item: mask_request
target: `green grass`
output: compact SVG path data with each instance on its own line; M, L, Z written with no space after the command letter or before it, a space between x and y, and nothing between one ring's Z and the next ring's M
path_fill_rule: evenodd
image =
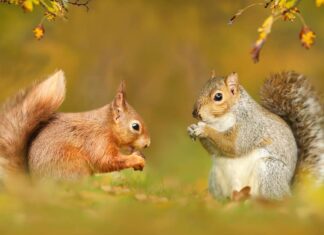
M43 182L36 185L14 184L9 191L0 190L0 234L79 234L186 234L190 235L199 234L305 234L322 234L324 218L324 189L311 189L306 187L295 191L295 196L283 202L277 203L269 203L257 201L247 201L243 203L225 202L218 202L208 194L207 181L210 159L200 146L191 142L183 132L172 133L173 139L160 144L170 148L160 148L156 146L147 152L147 166L143 172L137 172L130 170L95 176L80 182L55 184L50 182Z
M131 170L115 173L95 176L78 183L55 184L48 182L32 186L18 185L7 192L1 191L0 196L0 234L7 234L164 234L285 234L323 234L324 210L324 189L311 190L307 188L297 191L295 196L283 202L271 203L256 201L247 201L243 203L226 202L220 203L213 199L206 190L206 181L199 178L168 176L163 177L155 170L149 167L143 172L135 172Z
M152 145L147 152L147 166L143 172L126 171L93 177L82 182L56 185L48 183L37 186L12 185L10 192L0 191L0 235L13 234L134 234L166 235L171 234L211 234L215 235L238 234L260 235L287 234L324 234L324 189L312 190L306 187L297 191L294 197L281 203L270 204L252 201L242 203L218 202L208 195L207 180L211 159L198 143L194 143L186 136L185 129L192 122L190 113L199 90L214 68L219 75L237 71L240 75L240 80L247 90L256 98L263 78L271 72L295 69L311 78L320 92L324 90L323 76L324 20L323 9L316 8L313 1L302 1L302 12L310 26L316 31L318 39L314 48L308 51L301 49L297 37L300 24L278 24L262 54L262 59L258 65L253 64L249 56L250 45L255 40L257 28L264 18L264 11L256 9L243 17L232 27L228 27L227 20L248 1L182 0L169 1L161 0L123 1L119 0L91 1L91 11L87 12L76 8L71 8L69 20L65 22L59 21L46 24L46 37L41 41L34 40L32 30L39 22L43 15L25 14L16 7L2 4L0 8L0 26L1 30L0 47L0 99L3 100L36 79L42 79L60 67L67 73L67 98L62 107L62 111L77 112L101 106L111 100L121 78L127 81L127 97L147 122L152 138Z

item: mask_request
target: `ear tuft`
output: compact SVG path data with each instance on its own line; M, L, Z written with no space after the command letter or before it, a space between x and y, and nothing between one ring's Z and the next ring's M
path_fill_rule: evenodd
M216 78L216 71L213 69L211 73L211 78Z
M229 89L233 95L237 93L238 87L239 86L238 75L238 74L234 72L230 74L226 79L226 84Z
M125 96L126 90L126 85L124 80L122 80L119 85L117 92L118 93L123 93Z
M112 105L113 103L113 108L114 116L116 120L119 119L121 112L126 109L126 101L125 86L125 82L123 81L122 80L117 90L117 92L115 96Z

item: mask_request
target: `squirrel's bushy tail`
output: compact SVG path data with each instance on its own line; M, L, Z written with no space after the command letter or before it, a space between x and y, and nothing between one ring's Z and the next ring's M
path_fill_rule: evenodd
M305 175L310 175L320 182L324 182L324 152L323 107L319 97L316 93L314 89L305 76L292 72L284 72L271 75L266 81L261 90L261 98L263 106L270 110L272 112L282 117L291 127L297 142L298 150L298 164L296 170L296 177L299 178Z
M28 88L19 92L19 93L5 102L0 112L0 178L5 179L10 174L18 174L26 172L27 168L27 146L31 136L40 123L48 120L53 113L57 110L63 101L65 96L65 80L63 71L58 71L47 79Z

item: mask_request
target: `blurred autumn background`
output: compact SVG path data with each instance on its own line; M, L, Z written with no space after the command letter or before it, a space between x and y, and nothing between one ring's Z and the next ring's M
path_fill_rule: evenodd
M108 233L126 232L163 234L167 232L197 234L205 232L227 234L233 233L268 234L282 230L287 234L321 234L321 224L324 220L324 192L303 196L287 206L268 210L251 204L232 207L222 205L209 198L207 192L207 182L210 158L198 143L192 142L186 134L186 127L194 121L191 116L192 106L201 86L209 77L213 69L220 76L234 71L238 72L242 84L257 100L259 88L266 76L273 72L292 69L307 75L322 94L324 87L324 26L324 9L315 7L314 1L301 1L299 7L307 23L316 34L316 44L309 50L302 48L298 38L301 27L300 22L277 22L263 49L259 63L255 64L250 57L250 50L257 37L257 29L270 12L261 7L256 7L245 13L231 26L226 23L238 10L253 1L228 0L112 0L98 1L94 0L89 3L89 11L82 7L70 7L67 21L59 19L53 22L46 22L44 39L35 40L32 30L42 19L43 11L36 9L31 13L24 13L19 7L0 3L0 101L13 94L19 89L28 85L33 81L42 79L59 69L64 69L67 79L67 97L60 111L77 112L97 108L111 101L119 82L124 79L127 85L128 100L145 119L151 133L152 145L145 153L147 160L147 169L143 172L128 171L95 177L81 185L63 187L62 191L49 189L36 194L28 190L27 196L8 195L0 192L0 233L32 234L36 232L50 234L64 231L77 234L86 234L93 231Z

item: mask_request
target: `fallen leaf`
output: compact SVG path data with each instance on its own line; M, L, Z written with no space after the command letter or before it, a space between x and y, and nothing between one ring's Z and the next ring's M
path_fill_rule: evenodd
M169 201L170 200L166 197L161 197L153 195L148 195L143 193L139 193L135 195L135 199L142 202L160 203L165 203Z
M136 194L135 197L136 200L140 201L144 202L142 201L147 201L148 197L146 194Z
M103 191L113 195L117 195L126 194L130 193L130 189L126 187L119 186L115 186L106 185L102 186L101 187L101 188Z
M247 186L243 188L239 191L235 190L232 192L232 198L230 198L234 201L238 201L240 202L245 201L251 197L250 191L251 193L251 187Z

